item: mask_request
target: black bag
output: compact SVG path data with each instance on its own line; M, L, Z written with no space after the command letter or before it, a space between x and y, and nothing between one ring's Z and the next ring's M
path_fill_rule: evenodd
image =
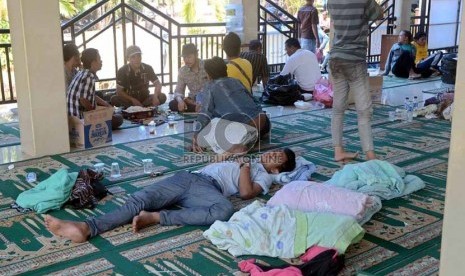
M286 106L289 105L293 105L297 101L302 99L299 86L294 79L292 79L290 75L283 76L279 75L277 77L270 79L263 94L263 101L270 104Z
M85 169L79 171L78 177L73 188L69 199L67 203L69 205L76 209L81 209L86 208L93 209L99 201L107 195L111 194L104 185L99 182L103 179L103 173L98 173L90 169Z

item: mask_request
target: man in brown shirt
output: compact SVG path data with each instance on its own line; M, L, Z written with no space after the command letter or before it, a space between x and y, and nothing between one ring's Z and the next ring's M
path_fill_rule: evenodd
M318 26L319 21L318 16L318 10L313 6L314 0L306 0L306 4L299 9L298 13L297 18L300 24L299 32L298 35L302 49L306 49L315 53L316 49L320 47L320 43L318 35Z

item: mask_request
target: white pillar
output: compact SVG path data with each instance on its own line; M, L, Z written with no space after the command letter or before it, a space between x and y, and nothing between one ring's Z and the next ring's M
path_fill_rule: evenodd
M246 44L250 42L250 40L257 39L258 27L258 1L242 0L230 0L229 3L232 4L241 4L243 7L243 21L244 31L243 29L244 34L242 44Z
M465 268L465 262L462 254L465 252L465 239L463 233L465 226L465 202L464 198L465 192L464 178L465 154L465 122L461 117L465 112L465 94L459 92L465 90L465 52L465 47L459 47L459 56L455 88L457 92L454 96L454 104L451 140L449 155L445 207L443 229L441 250L440 275L463 275ZM465 45L465 21L462 20L460 28L460 45Z
M396 29L394 30L394 34L398 34L403 30L410 30L411 8L411 1L409 0L396 0L395 3L395 7L394 14L397 18L396 23L395 21Z
M242 0L242 2L244 9L244 39L243 43L248 43L251 41L249 40L257 39L258 25L258 12L257 14L258 8L258 1Z
M8 7L15 71L15 81L19 112L19 122L21 134L21 147L23 152L33 157L66 152L70 150L69 143L66 104L61 33L59 17L59 5L57 0L7 0Z

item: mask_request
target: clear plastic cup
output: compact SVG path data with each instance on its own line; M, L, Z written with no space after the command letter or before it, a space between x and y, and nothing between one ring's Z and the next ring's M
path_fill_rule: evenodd
M391 120L391 122L396 120L396 112L394 111L390 111L388 112L389 120L390 122Z
M144 159L142 160L143 164L144 172L146 174L151 174L153 171L153 164L152 159Z
M37 177L36 173L32 172L29 173L27 173L26 178L26 179L28 183L32 183L37 181Z
M173 129L174 127L175 129L176 123L176 115L174 114L169 114L167 117L167 121L169 128Z
M104 163L97 163L92 167L94 167L94 171L98 173L103 173L104 171L104 165L105 167Z
M153 120L148 124L149 134L151 135L155 135L156 133L156 125L154 121Z
M117 162L113 162L111 165L111 172L110 177L115 178L121 177L120 168L118 163Z
M283 111L284 107L282 106L277 106L277 116L282 116L283 115Z

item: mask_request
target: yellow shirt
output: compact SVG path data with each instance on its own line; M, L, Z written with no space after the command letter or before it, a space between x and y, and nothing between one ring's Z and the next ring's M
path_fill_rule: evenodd
M413 44L416 48L416 55L415 64L419 63L422 60L428 57L428 46L426 42L424 46L421 46L419 45L415 42L413 42Z
M227 66L227 71L228 77L235 78L241 81L245 88L250 92L252 91L252 85L248 80L252 81L253 77L253 71L251 63L248 60L240 58L237 58L232 60L234 62L240 67L241 67L248 77L248 79L247 78L234 64L228 63Z

